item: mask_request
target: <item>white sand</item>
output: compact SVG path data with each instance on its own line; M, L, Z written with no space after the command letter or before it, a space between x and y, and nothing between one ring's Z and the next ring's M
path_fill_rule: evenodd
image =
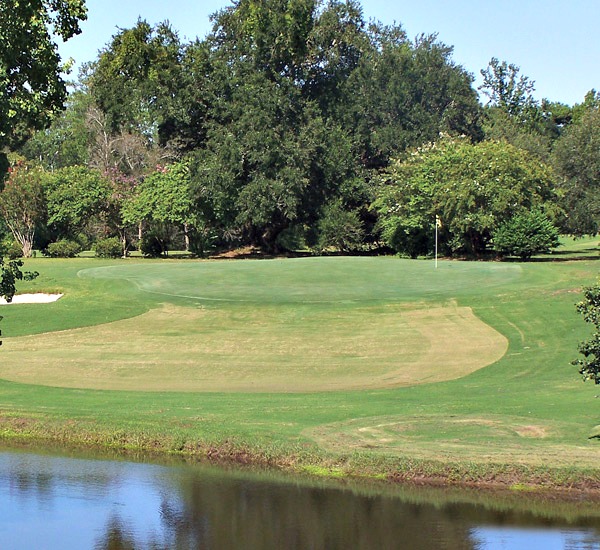
M54 294L37 293L33 294L22 294L14 296L12 302L8 303L6 301L3 297L0 297L0 305L20 304L43 303L49 303L54 302L61 298L64 294Z

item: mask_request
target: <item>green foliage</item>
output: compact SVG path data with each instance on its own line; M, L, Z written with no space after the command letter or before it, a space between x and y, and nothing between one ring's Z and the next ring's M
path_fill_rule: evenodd
M570 126L556 144L553 154L553 165L559 177L559 188L561 192L561 203L566 213L566 217L563 224L563 231L578 235L595 235L600 229L600 107L591 107L586 110L575 123Z
M483 129L486 140L505 141L520 149L527 151L544 162L548 162L554 141L558 137L560 129L556 124L544 118L541 110L532 111L530 119L525 123L512 116L498 106L484 108Z
M81 245L78 242L66 239L62 239L60 240L49 244L45 252L45 254L51 257L60 258L69 258L74 257L82 251Z
M435 230L431 210L433 199L428 188L419 188L418 183L410 178L384 180L377 190L377 197L371 206L378 216L376 229L384 243L397 253L415 258L420 255L427 255L433 251ZM393 166L389 174L395 174Z
M519 208L531 208L540 207L554 200L552 175L547 167L524 151L504 142L482 142L474 145L465 139L444 139L436 143L417 149L391 165L372 207L380 217L379 224L387 244L410 254L412 250L423 250L415 244L423 241L422 235L430 230L437 215L441 221L440 243L451 253L481 254L486 252L493 232ZM412 244L392 244L392 242L403 243L402 232L412 237Z
M22 271L23 264L23 260L10 260L7 262L0 255L0 296L6 299L7 302L11 302L16 292L16 283L21 280L30 281L38 277L39 273L35 271L31 272L27 271Z
M434 228L432 223L428 224L425 220L418 216L409 216L405 217L395 216L390 216L382 218L380 226L382 239L391 248L398 253L407 255L412 258L416 258L420 255L427 255L432 253L434 246Z
M117 237L108 237L110 238L100 239L95 243L94 248L96 256L103 258L118 258L122 256L123 252L123 248L121 240Z
M492 235L493 247L496 252L501 255L507 255L518 256L522 259L529 259L533 254L546 253L559 246L559 235L557 229L547 216L540 210L525 210L515 215L498 226Z
M491 58L487 68L481 71L484 83L478 88L489 98L489 105L496 106L511 116L523 121L528 118L530 110L535 108L535 101L532 95L534 88L534 82L527 77L519 74L520 68L513 64L509 64L505 61L501 62L496 58Z
M181 46L177 35L166 22L153 27L143 20L139 20L133 28L121 30L113 37L110 44L101 53L89 81L89 85L96 102L106 116L110 132L115 133L124 130L159 139L163 145L172 137L170 130L173 125L170 119L176 107L174 99L183 86L181 71Z
M344 252L350 252L359 249L363 241L364 235L363 225L357 212L346 210L340 202L335 202L326 206L318 223L318 240L317 249L321 252L331 249Z
M584 299L576 305L577 310L583 317L585 321L593 326L594 331L590 339L582 342L579 346L579 352L583 355L583 359L576 359L571 363L579 367L579 371L582 376L584 381L591 380L596 384L600 384L600 285L595 285L584 289Z
M6 256L10 260L16 260L23 257L23 251L21 245L12 238L7 240L7 242L2 242L2 255Z
M47 223L59 235L72 238L88 224L92 218L106 210L111 191L108 180L97 171L80 166L60 168L48 174L44 179L44 183L48 216Z
M145 257L157 258L166 254L168 250L168 241L159 231L148 231L139 242L138 246L140 250Z
M30 257L32 253L35 234L37 225L44 220L46 213L46 204L42 187L43 171L37 167L18 160L15 165L10 168L8 176L0 193L0 213L16 241L22 246L22 257Z
M88 119L88 111L93 101L92 96L83 88L70 93L66 101L65 110L54 116L49 127L38 131L29 139L21 149L21 153L28 158L37 160L45 169L50 171L69 166L86 165L91 161L89 147L93 138Z
M191 249L202 255L215 246L255 245L272 252L293 245L285 241L300 227L308 247L354 250L379 237L391 248L410 257L431 252L434 216L442 217L441 246L448 253L479 254L487 252L493 231L521 207L532 208L554 200L549 189L550 174L542 164L570 121L579 119L598 102L594 91L578 109L533 99L533 82L519 74L519 68L492 58L481 89L491 99L483 117L471 75L452 59L452 49L430 34L409 40L401 26L366 22L359 2L311 0L239 0L214 15L212 32L204 39L184 44L167 22L154 26L140 19L131 29L119 29L94 63L89 64L63 115L55 117L49 130L38 134L23 151L55 172L44 179L49 213L45 242L82 233L119 235L124 247L146 228L170 232L182 228ZM569 214L563 226L577 232L592 231L597 222L582 223L600 212L600 201L581 179L581 164L575 171L567 168L567 156L558 146L555 165L561 165L563 207ZM53 2L45 0L35 6L54 7L45 22L68 16L65 29L76 30L81 0ZM429 147L441 135L467 137ZM385 186L377 183L384 170L389 170ZM470 144L482 140L484 130L489 143Z
M307 245L306 240L306 234L307 232L305 227L301 225L292 225L285 229L277 236L276 245L282 250L291 252L306 249Z
M125 223L134 224L145 221L153 221L163 223L172 223L182 225L191 221L192 217L192 204L190 188L189 167L186 162L180 162L164 167L159 166L136 187L133 195L123 202L122 214Z
M210 253L215 250L218 238L216 232L212 229L208 227L201 227L199 223L191 227L190 227L187 234L189 239L189 251L193 254L199 257L205 257Z
M338 113L346 128L351 129L357 142L357 151L365 165L372 168L386 167L390 158L407 149L437 139L441 132L457 135L465 135L475 139L481 138L480 117L480 107L472 85L472 77L451 60L452 49L438 41L435 36L422 36L413 44L407 41L405 33L398 28L375 28L373 40L378 46L367 49L357 68L349 77L343 88L346 95L342 100L348 103Z
M33 2L25 2L18 0L3 0L0 4L0 35L2 39L2 47L0 51L0 150L26 141L30 134L30 129L42 128L49 123L53 114L62 108L66 95L66 86L61 74L63 67L53 37L60 37L65 40L80 32L79 22L86 18L85 0L40 0Z

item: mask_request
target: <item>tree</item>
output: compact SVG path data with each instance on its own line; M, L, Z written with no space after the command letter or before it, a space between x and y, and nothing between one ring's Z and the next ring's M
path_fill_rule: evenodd
M102 213L106 208L111 191L109 182L100 172L80 166L62 168L48 174L44 181L47 210L47 221L49 228L59 236L65 238L75 238L78 232L84 229L90 220Z
M561 201L566 214L562 229L575 235L596 234L600 229L600 107L589 106L576 122L572 123L557 142L553 154L553 165L559 177L558 186L561 192Z
M195 221L190 185L189 165L185 162L180 162L164 167L158 166L155 172L146 177L135 189L135 194L125 201L122 209L124 222L132 224L148 223L171 224L183 227L186 239L186 247L189 251L189 235L188 231Z
M72 91L66 101L65 110L54 117L49 127L38 131L25 144L19 152L27 158L38 162L47 170L56 170L67 166L88 165L90 158L90 145L94 137L87 120L87 115L92 99L83 86L79 86L76 90Z
M480 71L484 82L479 88L488 99L488 105L498 107L509 115L522 119L527 117L530 111L536 104L532 94L535 88L535 83L525 76L519 74L520 68L513 64L509 64L505 61L501 62L495 57L490 60L487 68Z
M43 172L40 168L29 165L22 161L19 161L9 169L9 173L4 185L4 189L0 193L0 213L16 241L21 245L24 257L30 257L32 253L35 234L37 225L45 218L46 208L42 184Z
M500 61L493 57L487 68L481 71L483 83L478 89L489 99L484 109L483 128L486 140L504 140L535 155L545 162L548 161L554 142L560 135L564 127L570 123L572 115L570 106L545 100L540 103L536 101L533 95L535 83L527 77L520 74L520 68L515 65Z
M580 343L579 348L579 352L585 358L572 361L573 365L579 366L579 371L582 376L584 381L591 380L596 384L600 384L600 285L596 285L584 289L584 299L576 305L578 311L583 317L586 322L594 326L594 332L591 338Z
M318 223L318 234L317 249L320 253L330 248L343 252L350 252L358 249L363 242L364 234L363 225L357 212L346 210L340 200L325 206L324 211Z
M378 197L372 206L380 217L379 226L388 245L401 246L401 251L413 254L427 251L415 249L415 239L427 246L429 242L421 236L432 229L437 215L442 222L441 243L448 253L481 255L486 252L494 231L504 222L511 218L516 210L543 207L554 201L552 175L549 169L526 152L504 142L484 142L473 144L466 139L444 139L438 142L417 149L391 164L377 193ZM406 234L406 239L400 238L399 229Z
M168 120L172 115L176 97L183 86L181 67L183 51L178 36L166 22L153 27L143 20L138 20L137 24L131 29L120 30L112 39L110 44L101 52L89 80L90 91L97 105L106 117L110 133L117 135L123 132L143 135L165 145L172 136L167 130L169 126Z
M101 214L101 218L105 225L105 231L109 236L118 235L122 246L122 255L126 256L128 252L128 236L127 231L129 224L124 218L123 205L134 195L136 187L139 185L139 181L136 177L125 174L117 168L113 168L104 173L109 183L110 191L107 203Z
M499 254L517 256L524 260L529 259L533 254L546 253L560 245L558 230L545 213L537 208L533 210L523 210L501 224L492 234L493 249Z
M356 68L340 85L341 92L335 100L335 117L355 139L355 154L365 167L378 170L387 166L390 158L409 148L437 139L441 132L457 135L466 135L473 139L481 139L480 116L481 109L476 94L472 87L472 77L451 59L452 49L438 41L436 36L421 36L412 44L400 27L386 27L374 26L369 30L370 42L361 56Z
M14 147L27 140L31 130L46 127L55 113L61 110L66 97L66 86L61 74L63 67L53 36L67 40L80 32L79 22L86 18L85 0L36 0L24 2L19 0L3 0L0 4L0 40L2 44L0 51L0 151L9 146Z

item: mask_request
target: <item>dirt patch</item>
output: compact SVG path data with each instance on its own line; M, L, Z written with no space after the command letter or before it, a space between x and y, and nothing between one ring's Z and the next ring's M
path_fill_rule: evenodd
M519 436L527 438L544 438L548 435L547 430L545 427L533 425L528 425L526 426L520 426L515 428L515 431Z

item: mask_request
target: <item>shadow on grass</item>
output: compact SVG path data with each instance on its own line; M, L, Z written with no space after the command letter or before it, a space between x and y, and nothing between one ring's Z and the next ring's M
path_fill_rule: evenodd
M568 251L570 250L552 252L552 254L546 255L535 256L529 259L525 260L518 257L508 257L502 258L502 261L507 262L519 262L542 263L556 262L577 261L595 261L600 260L600 251L596 248L590 248L577 251Z

